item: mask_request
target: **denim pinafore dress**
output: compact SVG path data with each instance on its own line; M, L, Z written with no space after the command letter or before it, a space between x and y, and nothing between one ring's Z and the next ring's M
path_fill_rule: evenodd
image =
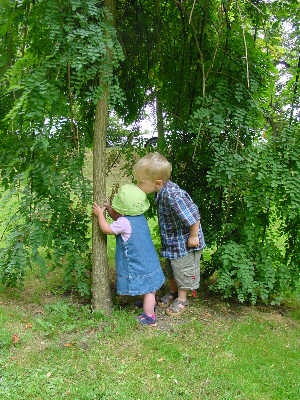
M131 296L146 294L158 290L163 285L165 278L152 240L147 221L144 215L137 216L125 216L130 222L132 229L131 236L125 243L120 234L116 236L116 261L117 283L117 294L122 295L133 295Z

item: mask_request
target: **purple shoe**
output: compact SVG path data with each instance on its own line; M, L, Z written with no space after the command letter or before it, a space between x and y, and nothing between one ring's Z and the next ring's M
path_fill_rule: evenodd
M144 313L143 313L137 317L141 325L156 326L156 318L154 313L153 316L154 314L154 318L153 318L149 316Z

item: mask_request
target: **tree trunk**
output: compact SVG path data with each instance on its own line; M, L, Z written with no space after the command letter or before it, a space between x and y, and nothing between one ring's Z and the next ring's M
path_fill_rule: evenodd
M112 307L112 303L108 273L107 244L106 235L100 230L97 217L93 216L93 257L92 280L92 301L94 309L102 310L110 314ZM106 135L107 113L107 108L108 88L106 88L102 97L99 101L96 107L94 134L93 163L93 200L101 206L104 203L106 195L105 180L105 167Z
M92 260L93 264L92 271L92 301L94 309L103 311L109 314L112 309L112 302L108 271L107 244L106 235L103 234L99 227L97 217L93 216L93 244ZM93 164L93 201L102 206L105 200L106 196L105 167L106 147L106 133L108 114L108 103L109 89L107 85L104 89L102 97L98 102L96 108L94 131ZM113 0L105 0L105 6L113 13ZM108 50L107 59L107 64L112 69L110 55Z

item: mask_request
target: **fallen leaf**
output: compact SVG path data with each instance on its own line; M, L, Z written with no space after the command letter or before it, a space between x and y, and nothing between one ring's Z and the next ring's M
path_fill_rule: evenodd
M70 347L74 346L74 343L70 342L68 343L64 343L64 347Z
M32 327L32 323L28 323L27 325L26 323L25 329L33 328Z
M50 378L52 374L51 372L48 372L46 376L48 378Z
M163 357L159 359L156 361L159 362L165 361L165 358Z
M20 341L20 337L18 335L14 334L12 336L12 340L13 344L15 344L19 342Z
M213 317L212 316L209 312L204 312L203 315L209 318Z

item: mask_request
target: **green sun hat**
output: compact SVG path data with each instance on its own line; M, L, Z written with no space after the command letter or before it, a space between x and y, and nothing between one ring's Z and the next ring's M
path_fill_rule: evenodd
M138 187L134 184L126 184L120 187L118 192L115 196L112 202L112 208L120 214L123 215L135 216L140 215L147 211L150 206L150 204L145 193Z

